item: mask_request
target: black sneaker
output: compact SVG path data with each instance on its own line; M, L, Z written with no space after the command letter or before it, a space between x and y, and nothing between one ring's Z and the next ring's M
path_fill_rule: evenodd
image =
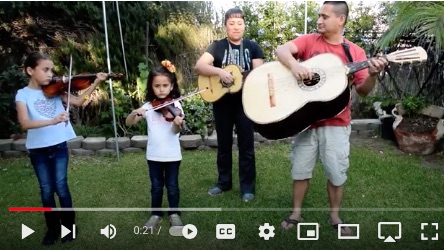
M53 245L58 239L59 234L55 232L49 231L48 230L44 237L42 241L42 245Z

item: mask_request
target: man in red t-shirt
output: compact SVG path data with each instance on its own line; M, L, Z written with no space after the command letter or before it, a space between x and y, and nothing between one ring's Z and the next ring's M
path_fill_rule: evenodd
M324 167L328 179L327 186L331 209L329 223L336 229L343 222L339 216L339 210L343 194L344 184L347 178L346 173L349 166L349 155L350 147L349 138L351 130L350 123L351 117L350 110L351 102L346 109L335 117L315 123L308 129L295 136L292 146L291 158L292 168L291 174L293 179L293 213L282 222L283 229L288 229L294 226L302 220L301 209L304 197L308 189L309 181L311 179L318 154ZM340 57L345 64L349 62L342 43L348 43L350 53L354 62L367 60L365 52L362 48L344 38L342 32L346 23L349 10L346 2L336 1L327 1L322 4L317 22L318 34L310 34L301 36L277 48L276 53L278 60L289 68L297 79L306 79L311 77L311 71L303 66L295 59L306 60L321 53L333 53ZM353 76L353 83L358 94L362 96L368 95L375 86L378 73L387 65L387 60L382 59L369 59L369 69L356 72ZM351 229L347 227L341 227L341 235L352 235Z

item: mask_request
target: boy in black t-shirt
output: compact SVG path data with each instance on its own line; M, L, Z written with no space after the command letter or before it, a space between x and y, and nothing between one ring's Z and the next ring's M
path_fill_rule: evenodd
M213 196L218 195L225 191L232 189L232 159L233 127L236 126L236 131L238 140L239 156L239 171L240 189L243 201L248 202L254 199L255 191L256 173L254 143L254 129L253 124L245 115L242 104L242 91L225 95L213 103L213 108L217 137L218 146L217 157L218 181L216 185L209 189L208 193ZM226 38L213 42L199 59L196 64L195 69L199 75L210 76L218 75L223 82L230 83L234 80L233 76L222 68L232 64L238 65L243 71L249 71L263 64L264 55L262 50L256 42L243 38L245 27L244 13L238 8L229 9L225 14L225 27L227 34Z

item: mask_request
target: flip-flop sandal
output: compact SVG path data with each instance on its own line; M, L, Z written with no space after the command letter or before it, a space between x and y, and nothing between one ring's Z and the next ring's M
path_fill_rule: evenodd
M292 219L289 217L288 217L283 221L287 224L286 225L285 227L282 226L282 222L281 225L282 229L287 230L291 229L292 228L295 226L297 226L297 224L303 221L303 219L301 216L299 220L293 219Z
M349 236L353 235L353 232L349 227L345 226L341 226L341 236ZM329 219L328 221L331 226L337 231L339 227L339 224L345 224L344 220L342 223L332 224L331 220Z

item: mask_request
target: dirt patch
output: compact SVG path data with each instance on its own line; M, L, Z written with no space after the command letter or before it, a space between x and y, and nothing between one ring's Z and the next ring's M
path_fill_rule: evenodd
M435 154L434 154L423 157L422 158L422 166L429 168L438 169L440 169L444 171L444 156L443 152Z
M351 145L357 147L365 147L374 152L378 153L383 154L387 151L393 152L400 155L410 155L400 150L395 142L390 140L385 140L378 137L361 137L355 136L357 137L351 137L350 140ZM426 168L440 169L444 172L444 151L425 156L419 156L422 160L422 166Z
M430 133L436 128L439 121L439 119L437 118L432 117L423 115L418 115L420 116L410 117L404 117L398 126L398 128L404 131L416 133Z

